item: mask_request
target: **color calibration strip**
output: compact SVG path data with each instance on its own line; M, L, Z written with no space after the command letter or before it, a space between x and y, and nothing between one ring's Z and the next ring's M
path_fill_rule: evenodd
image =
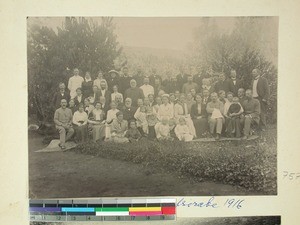
M108 199L103 199L73 200L30 200L29 205L30 217L30 221L47 221L51 222L64 221L131 221L154 220L175 220L176 216L176 199L161 199L157 198L149 199Z

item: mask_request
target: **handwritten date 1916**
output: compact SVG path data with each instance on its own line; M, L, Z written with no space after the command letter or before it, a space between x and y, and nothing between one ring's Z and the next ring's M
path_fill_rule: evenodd
M223 205L216 202L215 197L212 197L206 201L188 201L184 198L180 199L177 203L177 207L190 207L209 208L216 208L223 207L235 209L240 209L242 208L242 204L244 201L244 199L238 199L230 198L232 199L227 199Z

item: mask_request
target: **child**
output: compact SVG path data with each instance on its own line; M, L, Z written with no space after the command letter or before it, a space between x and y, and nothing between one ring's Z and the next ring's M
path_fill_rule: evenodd
M125 137L129 139L129 142L135 142L139 140L142 136L137 128L136 123L133 119L131 122L130 120L129 128L125 134Z
M155 109L153 107L149 106L146 109L146 117L148 125L148 138L152 140L156 139L155 126L158 121Z
M188 126L187 125L184 117L180 117L179 119L179 123L180 124L176 125L175 129L175 133L177 137L180 141L184 141L187 142L193 140L193 134L191 134L191 133Z
M143 136L147 136L148 132L148 125L146 112L146 108L145 106L141 106L136 112L134 116L137 122L137 128L140 132L142 135Z
M227 114L227 125L226 130L227 134L229 137L233 137L234 135L234 133L237 138L241 137L241 133L240 128L241 130L240 123L240 117L244 110L239 102L239 98L238 97L234 97L232 102L228 109Z
M169 140L171 139L170 134L170 129L168 119L167 117L163 117L161 122L156 124L155 126L156 136L158 140Z
M176 122L175 119L170 119L169 121L170 133L170 137L174 140L178 140L178 139L175 133Z

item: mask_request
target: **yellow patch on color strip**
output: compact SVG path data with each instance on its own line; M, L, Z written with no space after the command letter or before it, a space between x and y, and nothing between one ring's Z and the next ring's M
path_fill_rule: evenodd
M129 211L132 212L136 212L151 211L161 211L161 207L129 207Z

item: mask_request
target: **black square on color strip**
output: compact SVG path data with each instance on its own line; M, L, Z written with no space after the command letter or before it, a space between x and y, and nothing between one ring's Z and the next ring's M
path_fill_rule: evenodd
M135 203L137 204L132 204L132 207L146 207L146 203Z
M73 207L87 207L87 204L73 204Z
M94 208L98 207L101 208L102 206L102 204L100 203L98 204L88 204L87 207L91 207Z
M108 207L117 207L117 204L103 204L103 208Z
M30 207L43 207L43 204L39 203L30 203Z
M175 203L162 203L162 205L161 203L162 207L175 207Z
M147 207L161 207L161 203L149 203L148 202Z
M58 204L58 207L72 207L72 204L60 203L62 204Z
M45 207L57 207L57 204L49 203L50 204L45 204Z
M118 207L131 207L133 205L129 203L125 203L123 204L118 204Z

